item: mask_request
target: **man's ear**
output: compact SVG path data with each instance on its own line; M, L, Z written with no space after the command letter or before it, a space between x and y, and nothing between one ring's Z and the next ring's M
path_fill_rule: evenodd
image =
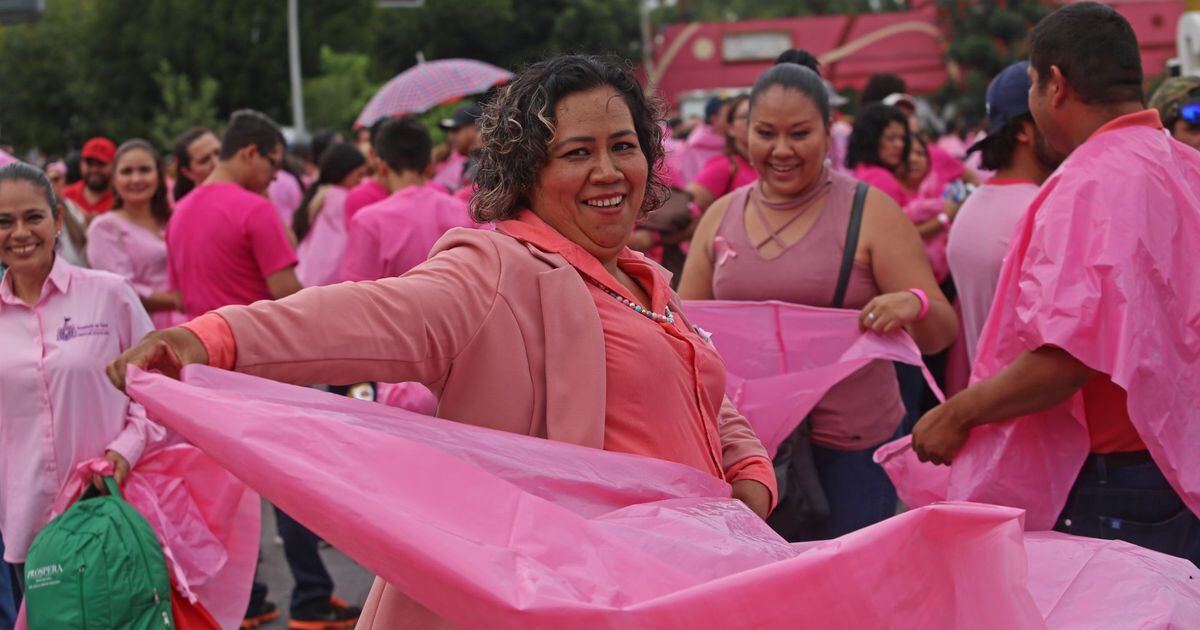
M257 145L250 144L237 150L235 155L237 159L247 161L253 159L254 155L259 153L259 149Z
M1033 145L1035 138L1035 124L1031 121L1024 121L1020 123L1016 136L1017 141L1024 144Z
M1055 107L1062 107L1065 103L1070 86L1064 75L1058 66L1054 65L1050 67L1050 73L1048 89L1052 90L1051 95L1051 104Z

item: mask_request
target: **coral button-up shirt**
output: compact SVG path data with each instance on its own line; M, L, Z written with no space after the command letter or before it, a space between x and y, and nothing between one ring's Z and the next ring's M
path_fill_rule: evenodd
M112 450L122 455L133 467L147 445L164 439L165 430L147 420L144 409L112 386L105 375L105 365L154 328L129 283L114 274L74 267L58 256L45 283L40 300L32 309L14 295L10 273L0 279L0 406L0 531L4 536L6 562L22 563L28 548L39 529L48 522L53 501L77 464Z
M685 464L724 479L718 421L726 383L726 369L718 353L676 314L674 325L650 320L590 281L588 287L598 312L603 330L607 384L604 441L605 450L632 453ZM527 210L505 225L506 232L547 252L558 253L581 274L633 302L635 297L604 268L600 261ZM672 295L668 281L644 257L626 249L618 256L617 265L643 287L651 300L652 312L664 314ZM768 486L774 498L777 494L773 467L765 457L749 457L729 471L728 482L749 478Z

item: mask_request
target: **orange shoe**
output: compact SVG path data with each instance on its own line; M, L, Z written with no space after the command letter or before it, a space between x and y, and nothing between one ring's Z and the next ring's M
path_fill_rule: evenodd
M346 602L335 597L331 597L329 601L309 604L292 611L292 618L288 625L289 630L340 630L355 627L362 611L359 607L349 606Z
M273 602L264 601L257 610L249 611L240 625L241 630L248 630L257 628L269 622L279 618L281 613Z

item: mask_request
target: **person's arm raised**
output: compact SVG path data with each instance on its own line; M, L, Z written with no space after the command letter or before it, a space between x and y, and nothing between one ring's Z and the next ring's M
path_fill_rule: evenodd
M953 342L958 332L957 317L934 277L920 236L916 228L894 201L874 188L868 195L863 220L863 245L869 253L871 269L881 294L870 301L859 313L863 328L885 333L904 326L924 354L932 354L943 350ZM925 317L918 319L923 306L922 300L909 289L920 289L927 296L929 307Z

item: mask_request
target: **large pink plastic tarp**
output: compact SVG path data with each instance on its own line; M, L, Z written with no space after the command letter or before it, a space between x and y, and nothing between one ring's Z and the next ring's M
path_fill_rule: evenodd
M1061 548L1046 546L1025 554L1019 509L969 504L944 504L913 511L832 542L789 546L730 494L724 481L675 463L499 432L206 367L188 366L184 383L130 369L129 392L155 419L172 428L313 531L429 609L462 628L553 628L810 627L1039 628L1047 611L1078 627L1095 627L1119 611L1125 618L1166 619L1183 627L1200 625L1200 589L1180 566L1184 561L1148 552L1131 562L1109 553L1106 573L1085 599L1077 589L1091 564L1068 565L1069 576L1049 569L1066 555L1082 559L1088 554L1064 536ZM1055 592L1038 598L1029 594L1029 561L1035 574L1049 572ZM1146 590L1123 592L1118 585L1130 578Z
M1200 275L1195 243L1200 242L1200 153L1171 139L1161 130L1142 126L1100 133L1076 150L1044 186L1016 230L1001 273L995 302L982 335L972 380L994 376L1022 352L1046 345L1060 347L1093 369L1106 374L1127 392L1129 416L1159 467L1192 511L1200 515ZM1030 530L1052 529L1090 447L1080 394L1051 410L975 429L947 473L920 463L902 441L878 453L902 496L977 501L1025 508ZM1130 168L1146 172L1130 177Z
M237 628L244 616L258 556L260 529L260 502L257 494L198 449L188 444L147 452L130 472L122 487L123 497L147 519L159 538L176 586L192 602L199 601L223 628ZM112 464L101 458L81 463L60 491L54 506L54 516L65 511L81 494L95 472L111 474Z
M769 452L773 455L780 444L803 420L830 388L874 360L898 361L921 367L931 388L940 396L940 392L923 364L919 350L907 334L899 330L886 335L863 331L859 324L859 311L812 307L774 301L760 302L732 301L687 301L684 310L689 321L709 333L727 368L727 396L748 420Z

